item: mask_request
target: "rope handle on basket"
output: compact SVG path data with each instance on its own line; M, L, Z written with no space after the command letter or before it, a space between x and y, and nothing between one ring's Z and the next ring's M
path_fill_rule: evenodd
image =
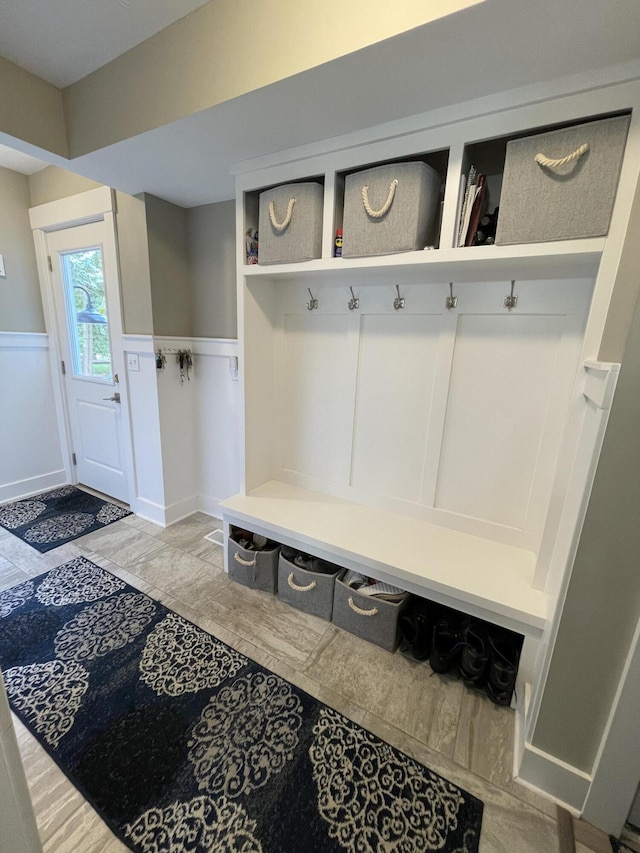
M535 162L541 166L548 167L559 167L578 159L588 151L590 147L588 143L584 143L578 147L575 151L564 157L555 159L546 157L544 154L540 153L536 154L534 158Z
M257 558L256 556L252 561L248 561L242 558L238 552L234 552L234 557L235 561L245 566L250 567L255 566Z
M349 607L356 613L359 615L368 617L376 615L379 609L375 608L368 610L362 609L355 604L352 597L349 597L348 600Z
M383 207L376 211L371 208L368 195L368 185L363 185L362 190L362 201L365 210L370 217L375 219L380 218L386 214L390 208L393 202L398 181L397 179L393 179L390 184L387 199Z
M271 224L276 231L283 232L289 225L291 221L292 212L296 199L294 198L290 198L288 203L286 216L282 223L278 223L276 219L274 202L269 202L269 213Z
M305 592L313 590L317 586L316 581L312 581L311 583L306 586L297 585L293 579L294 575L292 571L288 576L288 584L290 588L298 592Z

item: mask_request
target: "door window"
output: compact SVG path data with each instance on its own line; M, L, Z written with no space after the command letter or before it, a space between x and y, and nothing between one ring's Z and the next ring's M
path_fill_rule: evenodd
M60 257L64 286L72 361L73 376L112 382L111 350L106 307L102 251L100 246L76 251L61 253Z

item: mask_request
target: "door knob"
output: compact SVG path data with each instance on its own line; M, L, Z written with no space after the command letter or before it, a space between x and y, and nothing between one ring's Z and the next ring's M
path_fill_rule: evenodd
M121 397L119 392L115 392L113 396L107 398L103 398L103 400L112 401L118 403L122 402L121 401Z

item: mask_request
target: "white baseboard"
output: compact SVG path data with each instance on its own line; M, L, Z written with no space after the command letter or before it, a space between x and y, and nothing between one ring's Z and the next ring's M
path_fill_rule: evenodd
M560 760L525 741L517 773L514 777L516 782L552 800L576 816L581 815L592 779L590 775Z
M165 527L173 524L199 511L212 516L218 520L222 518L220 507L221 499L203 495L193 495L181 501L165 506L153 502L139 497L132 500L130 506L132 512L144 519Z
M130 505L131 511L144 520L149 521L164 527L166 526L165 517L165 509L163 506L143 498L136 497L131 500Z
M165 509L165 526L173 524L189 516L200 509L197 495L193 495L185 499L169 505Z
M10 483L0 484L0 503L19 500L30 497L44 491L66 485L68 481L65 469L51 472L50 473Z

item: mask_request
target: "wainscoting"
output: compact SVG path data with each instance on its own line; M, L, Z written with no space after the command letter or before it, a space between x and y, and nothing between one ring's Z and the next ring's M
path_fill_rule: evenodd
M127 364L131 353L138 356L138 371L127 366L135 476L131 505L136 513L159 524L168 525L198 510L217 516L219 502L239 490L239 431L240 397L237 379L237 344L235 340L124 335L124 344ZM181 379L175 352L181 349L192 350L193 366ZM161 349L166 360L162 369L156 368L156 354Z
M66 482L59 430L54 413L55 407L49 361L49 335L42 333L0 332L0 502L13 500Z
M137 354L138 370L127 369L127 390L130 410L133 452L133 483L130 489L132 509L139 515L164 526L199 510L216 516L220 501L239 491L239 433L240 399L237 377L237 344L235 340L155 337L148 335L124 335L123 344L126 355ZM0 424L0 502L14 500L69 482L70 474L64 463L65 434L62 413L57 413L52 384L48 335L43 333L0 333L0 398L2 405ZM174 349L191 349L194 365L181 382ZM160 349L167 353L164 370L156 370L155 353Z

